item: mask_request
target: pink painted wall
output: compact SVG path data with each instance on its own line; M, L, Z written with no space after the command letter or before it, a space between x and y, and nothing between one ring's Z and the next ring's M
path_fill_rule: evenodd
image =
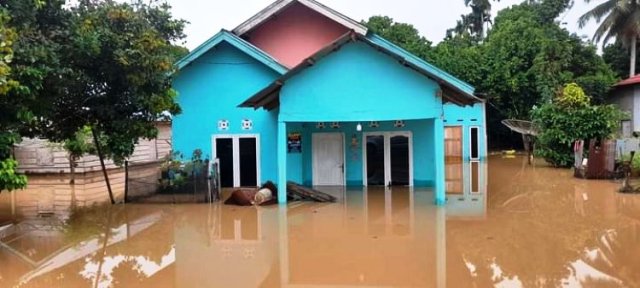
M320 14L298 3L296 3L275 17L253 30L246 34L248 41L261 49L276 59L282 64L290 68L295 66L305 59L324 47L331 43L341 36L348 32L347 28Z

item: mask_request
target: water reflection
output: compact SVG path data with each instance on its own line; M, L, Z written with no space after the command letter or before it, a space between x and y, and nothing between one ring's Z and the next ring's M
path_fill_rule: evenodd
M569 172L545 167L521 165L524 160L491 158L488 165L480 163L476 172L469 167L469 173L478 175L478 193L471 193L471 188L460 194L450 195L446 209L434 206L432 192L424 189L394 188L324 189L339 197L340 202L332 204L292 203L285 207L239 207L219 205L147 205L107 206L74 211L65 223L51 218L28 219L0 230L0 287L293 287L326 286L499 287L601 287L640 287L640 196L616 194L617 183L573 179Z

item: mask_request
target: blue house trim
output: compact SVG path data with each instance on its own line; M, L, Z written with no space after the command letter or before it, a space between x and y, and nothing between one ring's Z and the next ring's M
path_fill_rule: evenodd
M484 101L474 95L474 88L468 84L441 70L421 59L376 35L370 35L371 39L350 31L328 46L308 58L300 64L289 71L270 85L252 97L240 104L239 107L250 107L255 109L264 108L271 111L279 106L279 92L285 82L322 59L328 55L337 51L343 46L352 42L362 42L375 48L380 51L385 53L394 58L401 64L415 70L424 75L436 81L443 90L441 95L446 102L451 102L461 106L470 105Z
M371 33L366 37L375 43L403 57L417 66L429 72L439 78L453 85L470 95L474 95L475 88L469 84L455 77L431 64L396 45L376 34Z
M178 61L176 64L180 70L182 69L209 51L209 50L218 45L222 42L226 42L252 57L280 74L285 74L288 70L287 68L279 63L274 59L260 49L230 32L222 29L221 31L190 52L190 53Z

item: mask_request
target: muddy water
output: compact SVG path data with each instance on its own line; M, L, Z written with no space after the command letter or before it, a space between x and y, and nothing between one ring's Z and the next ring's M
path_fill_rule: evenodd
M608 181L588 181L572 179L570 171L524 165L524 159L491 158L488 165L488 181L480 181L484 194L452 195L446 208L435 207L432 203L433 195L429 190L404 188L328 189L341 198L337 204L292 203L287 207L236 207L220 205L135 205L104 207L74 211L64 223L56 218L30 218L0 229L0 287L306 287L311 286L464 287L640 287L640 195L624 195L614 192L620 184ZM7 215L8 205L1 204L2 215ZM0 196L7 203L7 193Z

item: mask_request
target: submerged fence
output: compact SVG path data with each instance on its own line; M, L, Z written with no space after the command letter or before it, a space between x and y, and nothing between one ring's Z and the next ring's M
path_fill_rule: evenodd
M219 165L217 161L211 163L207 160L192 162L171 167L160 167L154 172L147 169L140 169L141 165L131 165L125 161L125 187L124 192L125 202L150 203L201 203L218 201L220 197L220 186Z

